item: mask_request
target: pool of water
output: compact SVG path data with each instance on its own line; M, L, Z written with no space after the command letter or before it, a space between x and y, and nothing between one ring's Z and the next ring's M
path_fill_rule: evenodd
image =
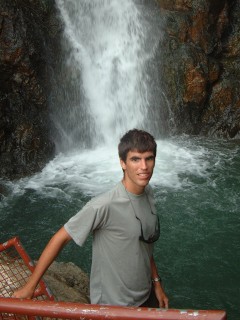
M158 141L158 153L154 175L151 183L154 190L161 227L161 236L155 248L155 257L166 291L169 296L171 308L190 309L223 309L227 311L229 320L236 320L239 316L240 278L240 239L239 235L240 219L239 209L240 205L240 176L239 172L240 162L240 149L239 142L183 137ZM0 242L3 242L17 234L32 259L37 259L48 240L56 231L92 197L108 189L120 180L122 175L115 148L103 147L98 149L80 153L76 151L69 154L60 154L44 168L42 172L32 177L19 180L14 183L4 182L9 193L0 202ZM82 249L73 243L67 246L59 256L59 261L72 261L89 273L91 262L91 236Z

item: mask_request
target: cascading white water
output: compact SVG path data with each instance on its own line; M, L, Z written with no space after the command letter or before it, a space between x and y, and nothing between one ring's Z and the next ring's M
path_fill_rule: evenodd
M155 107L151 120L148 116L153 100L158 101L158 84L150 72L154 69L153 58L158 45L161 34L158 23L159 17L153 1L137 0L56 0L64 23L63 51L64 55L63 63L59 65L56 83L55 102L53 106L53 119L60 137L56 141L58 153L54 159L39 173L32 177L21 180L13 186L15 193L24 192L28 189L37 191L45 197L70 197L80 191L86 194L95 195L107 190L122 178L122 171L118 160L117 147L119 137L127 130L135 127L142 128L154 134L158 138L153 122L159 124L158 115ZM155 170L151 181L155 186L159 185L176 188L180 188L189 182L178 178L186 173L198 176L204 176L208 165L205 150L191 145L179 145L175 138L175 142L158 140L158 151Z
M61 114L55 115L58 129L63 131L62 137L66 144L72 143L75 138L79 141L79 135L76 135L77 126L85 128L85 132L89 130L88 134L95 145L101 142L107 144L116 143L121 135L128 130L137 127L152 131L147 120L150 101L150 91L147 84L146 65L153 56L161 34L149 24L144 15L144 10L140 11L138 7L142 8L143 4L137 4L132 0L58 0L57 4L65 26L64 37L64 43L68 68L68 72L81 75L71 81L76 83L71 87L67 86L67 93L62 92L62 99L65 95L65 115ZM66 129L65 122L69 121L70 114L73 119L72 124ZM81 97L78 102L72 97L77 95ZM81 121L75 122L81 115ZM67 79L63 77L63 81Z

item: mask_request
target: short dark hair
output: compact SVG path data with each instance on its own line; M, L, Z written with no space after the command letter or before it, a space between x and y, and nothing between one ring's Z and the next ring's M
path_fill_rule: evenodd
M142 130L136 129L132 129L125 133L120 140L118 147L118 151L120 159L126 162L128 152L131 151L135 150L141 153L149 151L152 151L156 157L157 145L153 136L147 132Z

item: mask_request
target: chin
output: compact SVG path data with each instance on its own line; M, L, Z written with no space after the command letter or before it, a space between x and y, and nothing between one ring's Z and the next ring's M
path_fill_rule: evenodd
M138 183L139 186L144 187L148 185L149 181L149 180L145 181L142 181Z

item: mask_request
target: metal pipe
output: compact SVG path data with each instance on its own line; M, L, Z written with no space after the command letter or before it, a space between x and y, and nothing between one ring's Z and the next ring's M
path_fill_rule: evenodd
M77 303L33 300L26 299L6 298L0 298L0 313L6 313L23 315L48 317L57 318L82 319L101 320L105 319L126 320L170 320L226 320L226 312L221 310L187 310L165 309L146 308L134 307L107 306L101 305L81 304Z
M29 276L26 272L24 265L29 269L31 273L35 270L35 266L33 262L22 245L18 236L15 237L1 244L0 242L0 258L1 256L1 252L5 250L5 260L8 264L8 268L12 269L12 273L11 276L12 280L16 286L15 289L23 284L23 282L20 282L20 279L26 281ZM47 299L54 300L54 298L48 287L46 285L42 278L39 282L38 286L34 293L34 297L45 296ZM15 263L15 262L17 262L17 267ZM20 263L24 261L24 264Z

